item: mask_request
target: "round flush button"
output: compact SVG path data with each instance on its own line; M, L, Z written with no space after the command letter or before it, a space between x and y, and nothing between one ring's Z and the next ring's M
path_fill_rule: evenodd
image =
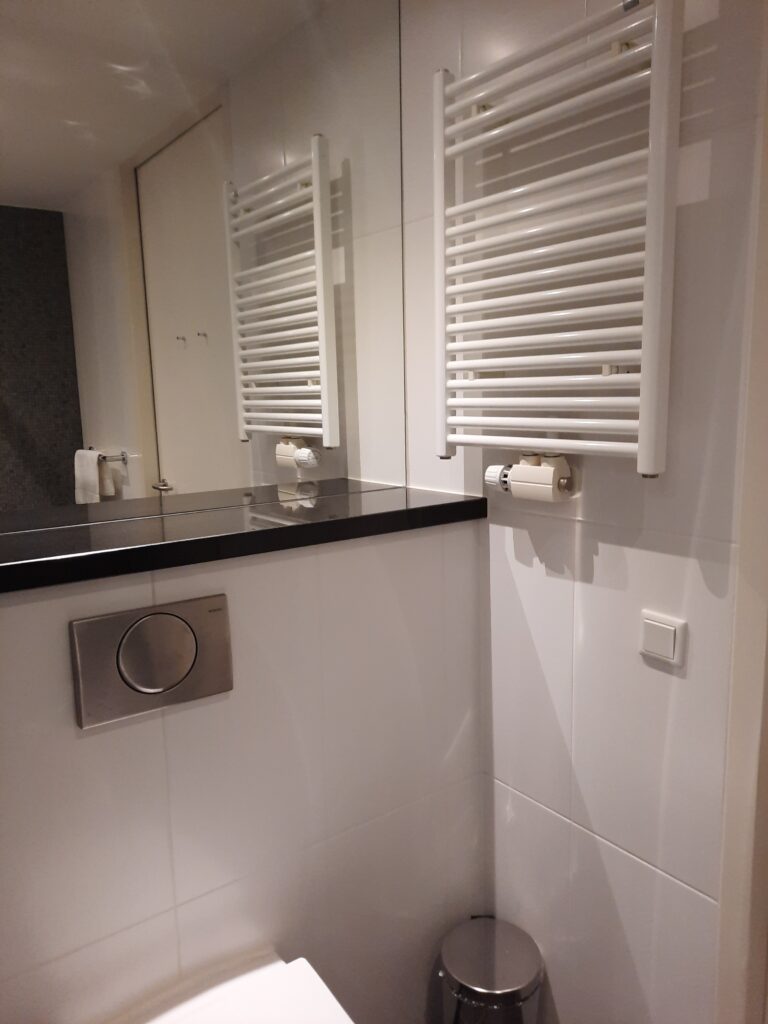
M197 640L194 632L187 622L180 617L169 613L151 613L136 622L127 630L119 644L117 655L117 666L123 680L136 691L147 694L156 694L170 690L183 681L193 667L197 653Z

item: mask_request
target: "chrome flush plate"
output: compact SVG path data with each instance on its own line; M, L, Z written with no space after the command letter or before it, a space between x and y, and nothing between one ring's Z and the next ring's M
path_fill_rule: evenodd
M222 594L78 620L69 623L77 723L83 730L177 704L232 690L233 686L227 598Z

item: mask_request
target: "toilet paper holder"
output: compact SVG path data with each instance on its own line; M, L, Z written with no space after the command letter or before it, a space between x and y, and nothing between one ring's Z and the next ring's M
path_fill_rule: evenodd
M485 483L489 486L518 498L548 502L562 501L574 495L574 481L572 471L566 459L560 455L539 455L531 453L522 455L519 461L513 464L487 466L485 473Z
M128 466L128 452L122 449L119 454L113 455L109 455L102 453L99 454L98 459L99 462L121 462L124 466ZM93 450L93 445L89 446L89 450Z

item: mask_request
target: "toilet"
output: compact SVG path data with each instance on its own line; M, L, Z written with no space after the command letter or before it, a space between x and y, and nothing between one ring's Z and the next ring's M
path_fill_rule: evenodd
M104 1024L353 1024L327 986L306 959L300 958L287 963L272 952L236 964L211 974L188 981L117 1018L113 1018Z

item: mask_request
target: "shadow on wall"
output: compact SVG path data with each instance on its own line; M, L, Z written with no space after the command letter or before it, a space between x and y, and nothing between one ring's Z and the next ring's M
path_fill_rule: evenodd
M550 1024L585 1019L607 1021L606 1009L626 1008L626 1021L661 1020L669 969L663 963L674 954L674 905L684 887L672 879L680 876L704 916L712 905L693 891L716 896L715 849L719 832L719 785L725 728L732 580L731 545L666 533L569 520L523 511L508 500L502 515L492 512L492 522L504 524L492 553L494 617L494 764L498 758L494 821L496 911L527 928L542 945L549 972L543 1020ZM645 662L639 651L641 601L689 619L689 657L680 668ZM524 742L522 755L509 751L522 737L510 727L512 715L544 743ZM548 801L559 780L567 779L565 805ZM713 978L695 981L705 1005ZM690 855L691 829L704 853ZM682 977L682 993L696 980ZM535 762L521 769L520 755Z
M593 1001L586 992L573 991L574 977L565 966L576 963L590 932L602 944L596 932L608 937L616 959L634 966L630 972L621 971L622 1003L628 1010L627 1019L652 1020L652 1015L634 959L620 911L613 898L612 882L595 852L588 867L591 892L600 898L578 914L580 872L585 871L574 849L573 827L567 818L548 814L544 832L536 825L528 798L494 782L493 836L490 844L494 854L491 870L496 890L494 900L498 914L528 929L542 948L547 972L541 999L540 1020L550 1024L571 1020L567 1007L593 1004L595 1021L606 1020L599 1013L605 992ZM527 689L537 689L537 727L560 739L560 750L554 750L554 740L540 756L551 764L571 764L571 735L562 731L562 710L555 705L548 678L552 669L538 635L533 634L525 598L512 583L503 616L509 627L510 671L515 672L515 652L527 651L522 670L527 674ZM507 560L498 571L512 573L516 563L531 570L538 562L549 578L557 578L569 583L578 577L578 560L571 524L553 527L551 520L531 516L507 535L504 548ZM552 645L571 643L556 633L557 615L553 615ZM582 802L571 771L571 803ZM604 985L611 987L612 979L607 971ZM549 767L542 762L537 769L545 774ZM504 686L503 673L493 683ZM518 714L527 715L521 700ZM510 833L513 838L511 846L504 840ZM629 1013L629 1007L639 1014L636 1018ZM497 639L497 649L505 645ZM498 730L493 738L499 744Z

